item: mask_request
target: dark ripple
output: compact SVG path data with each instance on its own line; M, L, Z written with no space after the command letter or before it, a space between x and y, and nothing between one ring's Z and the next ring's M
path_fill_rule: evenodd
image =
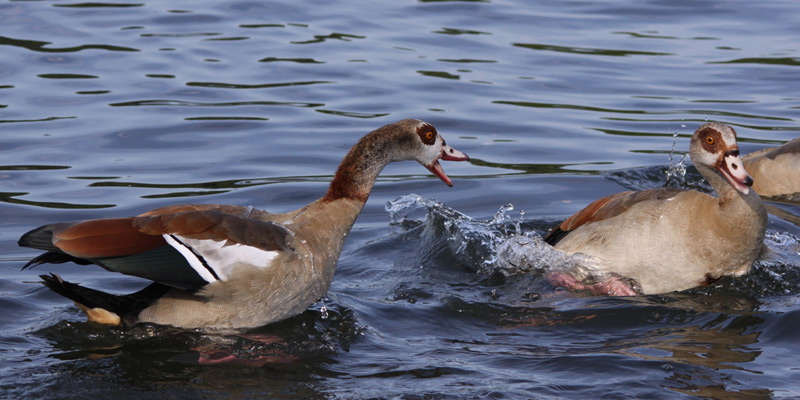
M44 170L65 169L69 169L69 166L47 165L0 165L0 171L4 170L9 171L15 171L38 170Z
M744 58L725 61L709 62L709 64L756 64L775 65L796 66L800 66L800 58L793 58L783 57L781 58Z
M226 116L209 116L205 117L187 117L183 119L189 121L268 121L270 118L256 117L248 117Z
M285 58L269 57L265 57L267 58L260 59L259 62L292 62L300 64L323 64L326 62L318 61L312 58Z
M30 193L24 192L0 192L0 202L14 204L19 204L44 208L63 209L98 209L115 207L115 204L89 204L73 203L49 201L41 201L21 199L19 197L31 195Z
M573 47L543 44L523 43L513 43L514 46L528 49L578 54L621 57L634 56L670 56L675 54L656 52L628 50L620 50Z
M9 119L0 120L0 123L19 123L40 122L44 122L60 120L69 119L74 119L78 117L70 116L72 117L47 117L39 119L27 119L7 120Z
M328 110L322 109L315 110L320 113L354 118L369 119L373 118L377 118L389 115L389 113L366 113L347 111Z
M297 82L265 83L261 84L239 84L231 83L209 82L189 82L185 84L188 86L193 86L213 88L242 89L254 89L271 88L282 87L299 86L337 83L333 81L299 81Z
M227 107L250 106L256 106L260 105L273 106L306 107L311 108L325 106L321 103L286 102L270 101L247 101L220 103L216 102L195 102L179 100L142 100L119 103L108 104L113 107L148 106L178 106L201 107Z
M366 36L357 35L341 33L333 33L326 35L314 35L314 39L307 40L303 41L292 41L291 44L308 44L321 43L330 40L338 40L348 42L353 40L351 39L365 39Z
M219 32L184 32L182 33L148 33L139 35L142 37L170 38L188 38L195 37L216 36L223 35Z
M541 103L521 101L511 101L497 100L492 103L536 108L570 109L596 112L620 114L666 115L672 114L689 115L711 115L727 117L734 117L750 119L764 120L785 121L790 122L794 119L788 118L749 114L706 109L696 110L675 110L664 112L640 110L610 109L573 104L563 104ZM616 120L635 121L643 121L635 119L623 119L615 118ZM800 130L800 128L793 127L785 129L796 129Z
M58 47L54 48L44 47L53 43L52 42L18 39L0 36L0 46L4 45L18 47L37 52L61 53L78 52L86 50L104 50L116 52L138 52L139 50L134 48L101 44L89 44L71 47Z
M100 76L81 74L59 74L54 73L50 74L41 74L37 76L47 79L96 79Z
M74 8L121 8L138 7L142 7L146 5L143 3L114 3L92 2L86 2L82 3L62 4L53 4L53 7Z

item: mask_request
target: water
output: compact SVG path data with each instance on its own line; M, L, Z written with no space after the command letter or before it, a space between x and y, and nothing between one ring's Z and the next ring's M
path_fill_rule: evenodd
M526 273L508 268L508 256L526 256L508 241L530 241L598 197L623 190L672 185L708 190L690 166L684 178L677 166L694 128L711 119L735 126L743 154L798 137L798 2L759 2L533 2L507 1L294 2L210 1L104 3L9 1L0 3L0 265L0 397L5 398L576 398L792 398L800 396L796 327L800 320L800 249L797 204L772 202L767 242L773 253L747 276L680 293L628 298L574 297L551 289L537 271L558 264L539 248L528 259L547 260ZM35 252L15 246L19 235L46 222L129 215L178 202L230 203L286 212L321 196L343 154L364 132L409 116L432 122L452 146L471 155L472 162L443 164L456 186L448 188L413 162L387 166L347 241L329 297L299 317L240 336L212 336L151 326L117 330L87 324L72 304L35 283L37 273L56 272L75 282L117 293L139 289L143 282L90 267L59 265L19 271ZM232 353L248 363L215 363Z

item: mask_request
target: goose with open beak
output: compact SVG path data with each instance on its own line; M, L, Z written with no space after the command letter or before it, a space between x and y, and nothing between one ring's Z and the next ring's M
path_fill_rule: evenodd
M44 284L54 291L74 301L92 322L115 325L146 322L185 328L210 329L236 329L258 327L299 314L329 290L345 239L368 198L379 173L390 162L415 159L451 187L452 183L438 160L467 161L468 156L448 146L433 126L423 121L407 119L380 128L366 135L354 145L339 166L326 194L320 199L293 211L277 214L237 205L191 204L167 206L133 217L49 224L23 234L18 245L44 250L42 254L28 262L22 269L46 263L96 264L110 271L144 278L154 282L135 294L115 295L65 281L55 274L41 276Z

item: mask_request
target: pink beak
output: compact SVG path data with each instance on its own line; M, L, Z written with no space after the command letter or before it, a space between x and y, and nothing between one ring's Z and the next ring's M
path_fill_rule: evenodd
M749 187L753 185L753 180L746 171L739 155L738 150L730 150L725 153L723 157L723 161L718 168L723 175L735 189L744 194L749 193Z
M441 160L452 161L465 161L469 160L469 156L447 145L444 144L442 154L440 157ZM430 165L426 166L426 168L439 178L446 184L451 187L453 186L452 182L446 174L440 164L438 158Z

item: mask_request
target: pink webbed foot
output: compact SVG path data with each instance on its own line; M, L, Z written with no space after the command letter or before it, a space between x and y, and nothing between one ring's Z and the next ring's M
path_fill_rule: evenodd
M547 276L548 282L555 287L561 287L569 291L576 292L587 292L596 295L619 296L634 296L639 294L633 286L632 281L615 275L611 275L606 280L591 284L585 284L580 281L570 274L565 272L554 272Z
M620 296L634 296L640 294L632 287L632 283L630 280L617 276L613 276L592 286L595 294L599 295Z
M226 336L218 342L211 340L207 343L191 348L199 353L197 362L204 365L227 364L236 364L252 366L261 366L269 364L284 364L296 361L299 358L287 352L287 344L279 337L261 334L243 334Z

